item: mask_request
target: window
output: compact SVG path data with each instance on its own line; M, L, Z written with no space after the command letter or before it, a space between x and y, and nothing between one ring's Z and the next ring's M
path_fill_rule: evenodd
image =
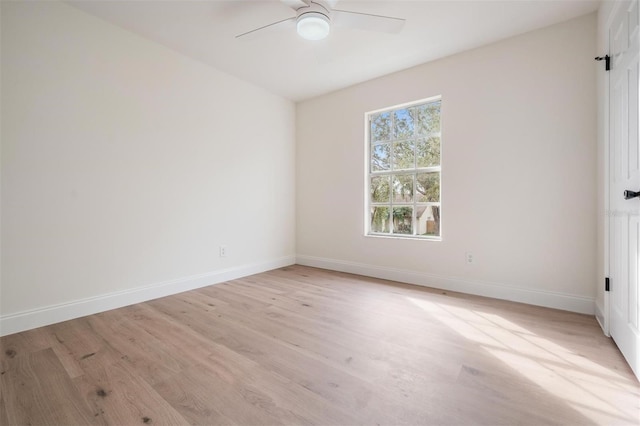
M366 222L368 225L366 233L370 235L439 239L441 232L441 121L440 117L441 105L441 98L433 98L421 102L385 110L368 113L367 149L368 165L367 187L368 201Z

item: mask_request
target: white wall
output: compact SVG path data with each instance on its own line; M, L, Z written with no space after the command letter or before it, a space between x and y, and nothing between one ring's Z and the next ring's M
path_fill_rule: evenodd
M59 2L2 2L1 38L2 86L2 257L0 317L3 334L271 268L294 262L295 257L295 179L295 109L294 104ZM219 258L217 247L228 245L229 257Z
M297 107L297 262L319 266L588 313L593 313L596 290L596 62L596 14L590 15L420 66L301 103ZM363 237L364 116L365 112L433 96L443 95L442 242ZM473 252L476 264L469 266L463 262L467 251Z

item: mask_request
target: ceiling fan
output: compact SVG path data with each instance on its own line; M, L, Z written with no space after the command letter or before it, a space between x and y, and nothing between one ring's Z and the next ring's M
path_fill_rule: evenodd
M331 8L337 3L337 0L282 0L280 1L295 11L296 15L243 33L236 36L237 40L256 33L295 23L298 34L308 40L321 40L328 36L333 26L353 28L379 32L396 33L400 31L404 25L406 19L335 9Z

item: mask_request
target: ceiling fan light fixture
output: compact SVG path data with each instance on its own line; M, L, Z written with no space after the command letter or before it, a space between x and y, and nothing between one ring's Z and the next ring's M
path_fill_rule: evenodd
M318 12L308 12L301 15L297 18L297 31L300 36L308 40L320 40L326 38L330 32L330 22L328 17L322 13Z

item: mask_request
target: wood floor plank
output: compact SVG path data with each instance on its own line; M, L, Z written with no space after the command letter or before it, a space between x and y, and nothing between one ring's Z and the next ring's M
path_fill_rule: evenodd
M50 338L51 346L65 368L70 377L74 378L84 374L83 369L81 364L87 359L93 357L96 353L100 353L103 358L108 353L112 358L112 362L118 359L118 354L108 350L110 345L92 328L91 324L87 318L80 318L73 321L66 321L46 328L48 334Z
M46 349L52 346L51 337L44 327L10 335L0 337L0 361L12 359L18 356L32 352Z
M208 357L213 351L215 347L212 339L196 332L187 325L181 322L174 321L172 318L145 304L135 306L128 312L123 315L128 318L140 328L158 341L161 341L172 353L180 353L181 359L188 365L193 365Z
M7 424L16 425L34 424L45 425L59 425L90 424L92 416L89 409L83 402L77 390L53 350L49 348L44 350L33 352L11 359L2 361L2 369L4 373L1 377L2 393L6 410Z
M99 358L91 358L85 366L86 371L84 375L74 378L73 381L81 394L85 403L92 410L94 418L93 422L97 424L126 425L151 423L155 425L185 425L189 424L183 417L124 361L117 362L105 367L100 363Z
M110 346L116 351L121 354L121 358L130 364L137 371L139 375L152 384L176 373L187 367L189 363L183 362L181 354L174 351L161 339L156 338L148 333L136 323L127 319L121 314L116 322L111 314L107 315L103 313L89 318L88 320L96 332L103 336L108 336Z
M214 413L232 417L236 423L245 425L256 424L356 424L355 419L318 396L288 379L263 368L257 363L223 346L219 346L218 350L202 363L172 378L157 386L158 391L180 411L192 422L209 424L213 423L209 417L202 417L202 413ZM196 406L202 407L200 412L191 408ZM180 410L189 406L185 413ZM180 390L176 396L176 389Z
M7 408L4 399L4 394L3 396L4 391L4 387L2 385L0 379L0 425L10 425L7 412ZM0 373L4 373L2 375L6 374L6 373L3 368L2 370L3 364L2 366L3 361L0 361Z
M207 339L214 339L228 333L222 328L215 326L215 320L218 316L218 309L227 303L220 300L208 297L200 292L189 292L166 298L158 299L147 302L148 306L165 315L168 319L184 325L200 334ZM200 304L193 304L192 299L200 299Z

